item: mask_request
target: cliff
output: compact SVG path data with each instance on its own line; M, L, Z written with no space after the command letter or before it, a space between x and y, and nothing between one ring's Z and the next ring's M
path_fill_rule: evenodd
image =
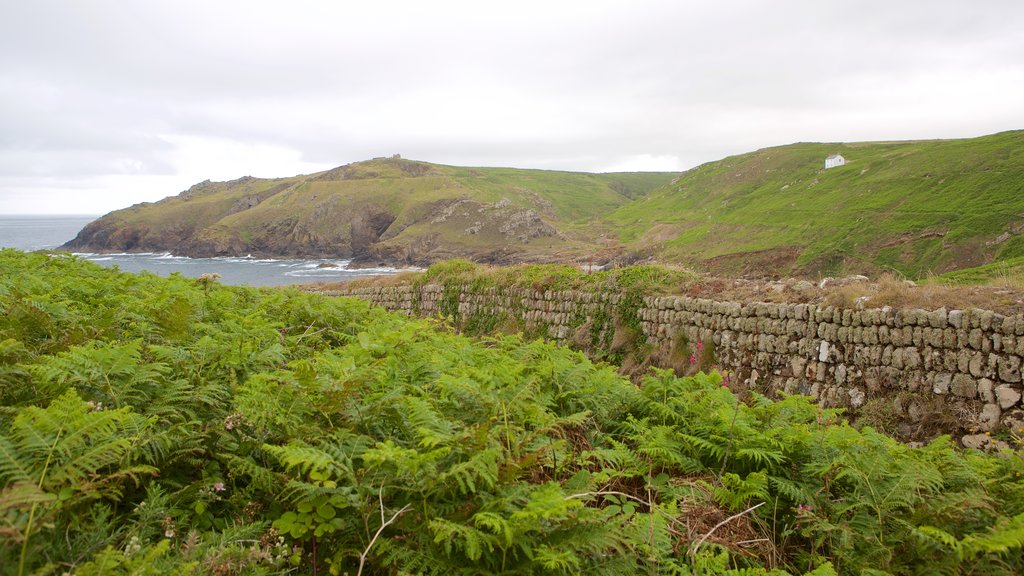
M86 226L64 249L79 251L169 252L196 257L252 254L267 257L331 257L392 264L421 264L459 256L485 262L552 261L583 257L601 249L599 217L670 180L675 174L661 173L594 174L495 168L461 168L393 158L348 164L322 173L278 179L243 178L227 182L202 182L174 197L113 212Z

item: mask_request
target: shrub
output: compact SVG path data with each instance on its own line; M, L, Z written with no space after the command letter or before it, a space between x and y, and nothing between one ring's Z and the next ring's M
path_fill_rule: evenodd
M0 471L0 563L9 573L154 574L328 573L455 574L786 574L1012 574L1024 571L1024 464L1019 454L999 456L959 451L945 438L914 450L870 429L855 430L802 397L740 402L715 373L682 378L660 371L635 386L605 366L594 365L577 352L513 336L477 341L434 329L433 323L383 313L355 300L326 298L287 290L233 288L176 277L124 274L72 258L7 251L0 254ZM184 318L168 319L168 302Z

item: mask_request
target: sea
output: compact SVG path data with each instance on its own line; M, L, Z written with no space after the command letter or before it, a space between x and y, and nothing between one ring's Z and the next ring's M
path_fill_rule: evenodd
M231 285L278 286L350 280L364 277L395 274L400 270L393 268L348 268L352 261L343 259L266 259L243 255L235 257L192 258L166 253L75 253L81 258L105 266L118 268L122 271L136 273L146 271L163 276L178 273L188 277L198 277L203 274L214 273L220 274L222 283ZM13 248L25 251L51 250L74 238L81 229L99 216L0 215L0 248Z

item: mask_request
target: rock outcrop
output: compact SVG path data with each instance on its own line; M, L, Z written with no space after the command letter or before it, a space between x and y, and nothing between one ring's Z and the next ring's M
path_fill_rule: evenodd
M673 174L623 174L605 175L527 170L448 167L392 157L350 164L317 174L270 180L246 177L228 182L202 182L173 197L113 212L86 226L64 249L83 252L167 252L196 257L252 255L266 257L346 258L365 263L401 265L424 264L457 256L481 262L551 262L595 252L597 237L580 223L630 200L618 190L647 191L670 180ZM564 193L586 200L567 207L565 202L552 202ZM572 238L562 233L563 229L573 229Z

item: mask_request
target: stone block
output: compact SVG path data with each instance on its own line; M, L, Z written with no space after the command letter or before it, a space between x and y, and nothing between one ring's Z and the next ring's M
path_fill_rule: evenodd
M991 439L989 435L983 434L972 434L966 435L961 438L961 443L963 447L967 449L982 450L987 446Z
M997 369L1000 380L1007 382L1021 382L1021 376L1020 367L1021 361L1019 357L1015 356L1000 356L997 361Z
M1021 393L1006 384L995 387L994 393L998 404L1002 409L1007 409L1016 405L1021 400Z
M991 330L998 332L1002 330L1002 325L1006 318L1006 317L1002 315L997 313L993 313L991 324Z
M970 347L976 350L982 350L982 340L983 342L982 332L980 328L975 328L970 331L968 338L968 343Z
M991 311L985 310L980 314L979 323L978 327L982 330L987 331L992 329L992 324L995 313Z
M952 371L959 371L959 358L956 350L949 349L942 351L943 358L942 365L945 370Z
M903 360L905 366L910 369L918 369L922 364L922 358L920 352L915 348L909 347L904 349Z
M960 329L963 325L963 318L964 314L962 310L952 310L947 313L947 320L948 324L954 328Z
M977 381L969 375L958 373L953 378L950 387L950 391L955 395L966 398L975 398L978 393Z
M862 389L854 387L848 390L849 401L850 405L854 408L858 408L863 405L866 399L866 395Z
M982 431L992 431L999 425L999 421L1002 413L998 405L993 403L985 404L978 419L979 427Z
M796 376L803 375L807 363L806 359L802 358L798 356L795 356L790 359L790 369L792 374Z
M986 367L985 356L980 353L971 354L967 352L962 352L962 354L970 354L970 359L968 365L968 370L971 375L978 377L986 376Z
M1003 318L1002 323L1000 328L1003 335L1007 336L1011 336L1015 335L1018 320L1019 316L1009 316Z
M986 403L991 403L995 402L994 387L993 381L987 378L982 378L978 380L978 392L981 400Z

